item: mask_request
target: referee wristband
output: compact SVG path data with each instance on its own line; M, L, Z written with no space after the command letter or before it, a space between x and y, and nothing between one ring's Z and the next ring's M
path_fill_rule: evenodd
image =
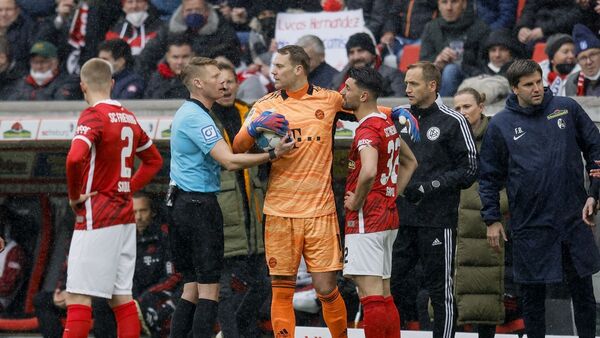
M277 157L274 149L270 149L268 152L269 156L269 160L272 161L276 159Z

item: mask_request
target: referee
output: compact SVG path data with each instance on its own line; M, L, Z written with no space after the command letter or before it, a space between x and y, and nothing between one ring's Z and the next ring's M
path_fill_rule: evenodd
M280 156L294 148L293 140L280 144L273 150L268 153L252 154L233 154L211 117L210 109L215 101L223 96L224 84L216 60L195 56L182 71L182 81L190 92L190 96L177 111L172 124L170 176L171 180L167 201L172 217L171 239L175 266L183 275L184 289L172 319L171 337L187 337L189 332L193 330L193 337L211 337L217 314L220 276L223 265L224 244L223 233L223 217L217 201L216 194L220 189L220 177L221 165L228 170L236 170L276 160ZM270 129L282 134L288 131L285 119L280 114L272 114L256 122L255 126Z

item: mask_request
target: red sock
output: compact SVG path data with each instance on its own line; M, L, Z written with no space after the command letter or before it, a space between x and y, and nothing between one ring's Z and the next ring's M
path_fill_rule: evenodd
M139 338L140 336L141 325L138 316L137 307L134 301L130 301L130 302L114 307L113 310L117 324L117 332L119 338Z
M386 312L386 304L383 296L368 296L360 299L360 301L363 306L364 320L363 318L365 337L370 338L385 338L388 325L388 316Z
M76 304L67 306L67 317L64 331L63 338L87 338L91 327L92 310L90 306L83 305L79 304Z
M400 316L396 306L394 302L393 296L389 295L391 296L385 297L386 311L388 315L388 325L386 331L386 338L400 338L401 334L400 329Z

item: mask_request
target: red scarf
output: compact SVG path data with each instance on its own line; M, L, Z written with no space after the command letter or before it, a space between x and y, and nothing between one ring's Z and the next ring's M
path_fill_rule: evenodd
M167 63L160 63L157 68L158 71L161 76L166 79L170 79L175 77L176 75L172 70Z
M577 82L577 91L576 95L579 96L585 96L585 89L584 87L585 77L582 71L580 71L579 76Z
M70 45L76 48L85 47L85 40L86 30L88 15L89 8L86 2L82 2L80 7L76 10L69 32L69 37L68 41Z

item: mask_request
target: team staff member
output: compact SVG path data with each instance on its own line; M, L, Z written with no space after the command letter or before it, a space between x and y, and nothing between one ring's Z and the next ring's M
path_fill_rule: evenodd
M378 111L377 98L382 91L383 80L380 74L372 68L365 67L350 70L342 92L344 109L352 110L359 121L349 155L349 175L347 180L344 204L346 211L345 234L345 253L344 276L352 278L358 287L359 296L364 310L364 329L366 337L389 338L400 338L400 318L390 291L392 249L398 230L399 219L395 201L398 192L403 191L417 166L416 159L406 144L402 142L393 121L385 114Z
M110 94L113 84L111 65L104 60L95 58L86 62L81 69L81 89L90 107L81 113L66 163L69 200L71 207L76 214L76 222L69 252L67 276L67 318L63 338L87 337L91 323L91 296L107 298L115 314L119 338L140 337L140 327L136 306L132 298L132 286L136 255L136 230L131 195L149 182L162 166L162 159L156 148L138 123L133 113L122 107L119 102L110 100ZM141 167L133 174L134 156L138 156L142 161Z
M582 155L587 161L600 159L600 135L592 120L577 102L568 97L554 96L549 88L544 89L542 82L542 70L534 60L517 60L508 69L506 75L513 92L507 99L506 108L494 116L491 120L481 146L481 169L479 193L483 204L481 214L488 227L488 239L493 248L498 246L504 235L499 206L499 191L506 185L510 212L513 248L513 270L515 282L519 283L523 299L523 314L527 336L534 338L545 337L545 308L546 284L567 281L573 303L576 328L580 337L595 337L595 303L591 275L600 270L600 256L591 230L579 216L588 196L584 186Z
M407 128L401 128L400 133L414 153L419 165L404 192L404 198L398 198L398 209L402 211L401 224L395 245L392 273L392 280L399 280L420 261L427 279L425 287L429 290L434 312L433 337L453 337L455 332L456 308L453 297L454 254L460 190L470 187L477 177L477 152L469 124L462 115L444 105L438 94L441 75L438 69L430 62L419 62L409 66L405 79L411 113L417 118L421 134L420 141L414 142L408 135ZM392 115L398 115L403 108L395 108Z
M274 111L284 115L289 122L291 132L297 143L295 151L286 155L272 165L264 208L266 216L265 233L265 244L266 258L272 278L272 294L271 315L275 337L294 337L295 319L292 302L300 257L304 256L308 270L312 275L313 283L323 307L323 316L333 338L347 337L346 307L336 285L336 271L343 269L338 225L334 200L331 175L334 121L337 113L342 109L342 96L337 92L310 85L307 79L309 71L309 57L300 46L290 45L277 50L272 66L272 73L277 91L267 95L256 102L249 117L235 138L233 148L235 152L243 153L249 150L254 142L251 125L263 116L263 112Z
M237 170L274 160L293 149L294 141L279 144L272 152L256 154L233 154L208 112L215 101L223 96L223 81L216 60L202 57L194 57L182 71L182 80L190 93L190 98L183 103L176 113L172 123L171 148L171 170L170 174L172 190L168 197L168 205L172 205L172 234L175 267L183 274L184 290L173 316L171 332L172 337L186 337L191 327L194 337L211 337L217 315L219 284L223 262L224 243L223 234L223 217L217 201L216 194L220 189L220 171L222 166L229 170ZM254 132L259 127L274 130L283 135L288 131L284 120L279 114L272 114L256 121L252 126Z

